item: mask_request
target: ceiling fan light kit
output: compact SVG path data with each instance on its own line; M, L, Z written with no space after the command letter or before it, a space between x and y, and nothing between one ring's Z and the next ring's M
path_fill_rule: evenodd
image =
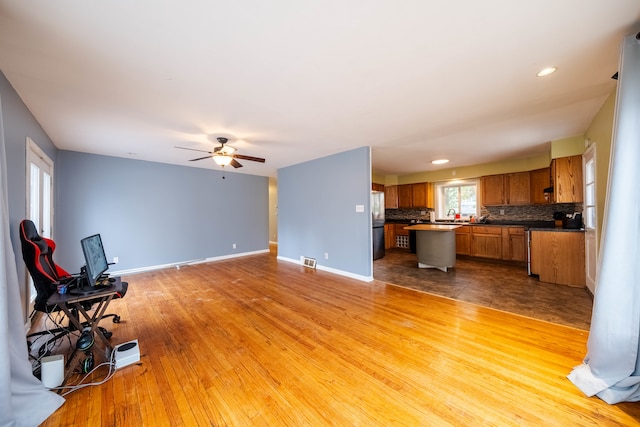
M235 159L239 159L257 162L264 163L266 159L257 157L234 154L237 148L225 145L228 141L228 138L224 137L217 137L216 140L220 143L220 147L215 147L213 151L208 151L182 147L176 147L176 148L194 151L201 151L209 154L210 155L189 160L190 161L197 161L205 159L212 158L216 164L223 167L229 165L235 168L239 168L243 165Z
M226 155L217 155L213 156L213 161L214 159L215 163L223 167L229 165L233 159L230 156Z

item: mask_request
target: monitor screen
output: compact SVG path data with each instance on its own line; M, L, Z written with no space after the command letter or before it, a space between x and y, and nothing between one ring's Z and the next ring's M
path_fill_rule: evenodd
M85 238L81 240L81 245L83 250L86 266L87 282L91 287L95 286L98 279L108 268L108 264L102 243L100 234L96 234Z

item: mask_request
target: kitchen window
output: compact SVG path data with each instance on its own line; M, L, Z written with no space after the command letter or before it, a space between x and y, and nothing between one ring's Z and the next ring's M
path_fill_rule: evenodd
M436 215L436 219L454 219L456 214L460 214L460 220L469 220L471 216L479 216L478 192L479 180L473 180L453 181L434 184L435 195Z

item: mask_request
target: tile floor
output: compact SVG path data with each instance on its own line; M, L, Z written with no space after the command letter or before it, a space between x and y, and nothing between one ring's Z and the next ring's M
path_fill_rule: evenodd
M459 257L454 268L445 273L436 269L418 269L415 255L404 249L391 249L386 251L385 257L374 262L374 279L383 281L447 297L568 326L589 330L593 297L587 288L578 288L541 282L535 277L528 276L525 267Z

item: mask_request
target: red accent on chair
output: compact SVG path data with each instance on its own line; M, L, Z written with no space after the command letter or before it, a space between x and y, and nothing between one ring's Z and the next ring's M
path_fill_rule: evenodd
M55 264L53 260L53 256L56 246L54 241L39 235L35 225L31 220L23 220L20 224L20 238L22 246L23 259L32 278L37 292L35 304L35 309L39 311L52 311L46 309L46 302L51 295L57 290L57 283L61 280L72 276L61 267Z

